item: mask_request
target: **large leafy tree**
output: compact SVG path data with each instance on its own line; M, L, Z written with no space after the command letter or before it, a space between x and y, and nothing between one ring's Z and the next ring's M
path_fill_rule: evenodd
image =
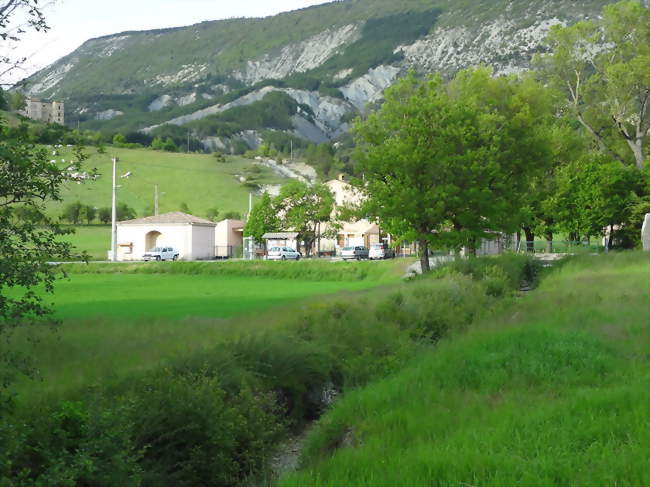
M419 241L422 252L422 269L429 270L427 251L431 243L451 248L467 247L474 251L481 239L496 231L514 231L520 224L522 199L529 187L531 177L548 165L550 156L546 132L538 128L545 118L533 101L527 99L522 81L505 78L493 78L489 68L461 71L450 84L444 84L439 77L420 82L412 74L387 91L385 103L380 110L355 126L358 149L356 155L363 178L356 184L366 196L363 212L382 222L382 227L399 239Z
M650 136L650 115L648 107L650 103L650 8L635 0L626 0L604 8L602 18L596 21L583 21L567 27L556 26L551 29L547 41L551 54L537 57L535 63L546 80L566 94L567 106L579 122L609 156L625 164L631 163L642 169L647 159L647 143Z

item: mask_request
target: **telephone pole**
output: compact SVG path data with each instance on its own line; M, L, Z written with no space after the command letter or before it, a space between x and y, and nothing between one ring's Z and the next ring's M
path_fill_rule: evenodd
M112 173L113 178L112 193L112 230L111 253L111 261L116 262L117 260L117 163L118 159L114 156L112 159L113 166Z
M154 187L154 215L158 217L159 211L159 193L158 186L157 183Z

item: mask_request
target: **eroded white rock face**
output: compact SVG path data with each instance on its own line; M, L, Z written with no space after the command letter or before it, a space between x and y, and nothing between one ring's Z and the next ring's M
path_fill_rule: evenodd
M152 112L161 110L162 109L173 104L174 102L173 98L169 95L162 95L151 102L148 107L148 111Z
M108 121L113 119L124 114L122 111L111 109L94 114L97 120Z
M248 61L246 68L242 71L233 73L233 77L251 85L266 79L279 79L284 78L294 73L301 73L318 67L338 51L340 47L355 41L360 37L361 24L350 24L336 29L328 29L302 42L288 45L281 49L279 53L274 54L270 53L255 61Z
M401 52L405 55L404 66L423 72L454 72L465 67L483 64L492 65L495 69L496 74L505 74L526 70L532 55L542 43L552 25L564 25L564 21L554 18L534 21L529 27L518 28L515 23L503 17L493 22L484 24L478 28L472 29L465 27L445 28L437 29L430 35L410 45L397 48L396 52Z
M199 80L205 77L209 69L208 65L202 64L193 64L189 65L183 65L179 71L172 73L158 75L148 82L148 84L153 85L169 86L181 83L186 83Z
M380 100L383 96L384 90L392 84L398 76L401 70L399 67L391 66L380 66L371 70L365 75L353 81L349 84L339 89L344 94L345 98L359 110L363 110L368 103Z
M39 81L29 85L26 88L26 94L31 95L38 94L46 92L56 87L64 78L69 71L74 68L76 64L76 59L68 63L62 63L46 72L44 76Z

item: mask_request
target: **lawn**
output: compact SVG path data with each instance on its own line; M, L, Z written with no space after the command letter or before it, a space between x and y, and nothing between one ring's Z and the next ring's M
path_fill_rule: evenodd
M98 154L95 148L87 148L86 152L90 157L84 164L84 170L96 168L101 177L95 181L88 181L81 184L69 183L62 190L63 203L49 203L49 211L54 216L59 216L65 204L76 201L96 207L111 207L112 163L110 158L114 155L118 157L118 176L131 172L130 178L119 178L118 201L126 204L135 209L137 216L143 216L145 211L153 208L154 188L158 184L160 193L159 208L161 213L180 210L181 203L186 203L192 214L205 217L209 208L217 208L223 213L230 211L244 212L248 210L248 196L251 189L238 180L238 176L244 176L250 181L262 184L282 183L286 180L275 175L270 169L256 165L250 160L239 157L228 157L226 163L218 163L212 155L173 153L141 149L134 150L109 147L106 154ZM60 159L73 160L70 150L62 150L58 156L50 156L59 162L59 166L64 167Z
M72 274L69 279L58 283L54 303L57 317L64 319L101 317L114 319L151 318L175 319L193 317L227 318L245 313L253 313L273 307L295 302L307 297L347 290L357 290L373 286L372 282L363 281L337 282L323 282L295 279L272 279L231 276L149 274ZM214 262L215 267L223 264Z
M74 233L61 238L61 240L69 242L75 247L75 252L87 252L92 260L106 260L111 244L111 225L98 225L80 225L66 227L74 229Z
M47 393L58 394L100 381L155 367L162 361L177 354L187 355L253 329L260 330L279 325L309 301L324 302L330 296L350 293L397 281L410 261L395 261L348 263L313 262L230 262L67 265L68 278L57 282L54 296L48 296L63 324L57 328L41 327L16 332L12 347L32 357L42 379L36 388L31 380L21 380L16 386L23 400L30 401Z

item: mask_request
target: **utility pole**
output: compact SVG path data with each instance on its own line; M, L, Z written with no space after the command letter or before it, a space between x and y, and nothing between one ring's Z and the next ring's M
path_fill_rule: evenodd
M253 196L252 192L249 192L249 211L246 220L248 221L252 212L253 204Z
M111 253L111 261L116 262L117 260L117 163L118 159L114 156L112 159L113 166L112 173L113 177L112 194L112 230Z
M154 187L154 215L158 217L159 211L159 195L158 186L157 183Z

